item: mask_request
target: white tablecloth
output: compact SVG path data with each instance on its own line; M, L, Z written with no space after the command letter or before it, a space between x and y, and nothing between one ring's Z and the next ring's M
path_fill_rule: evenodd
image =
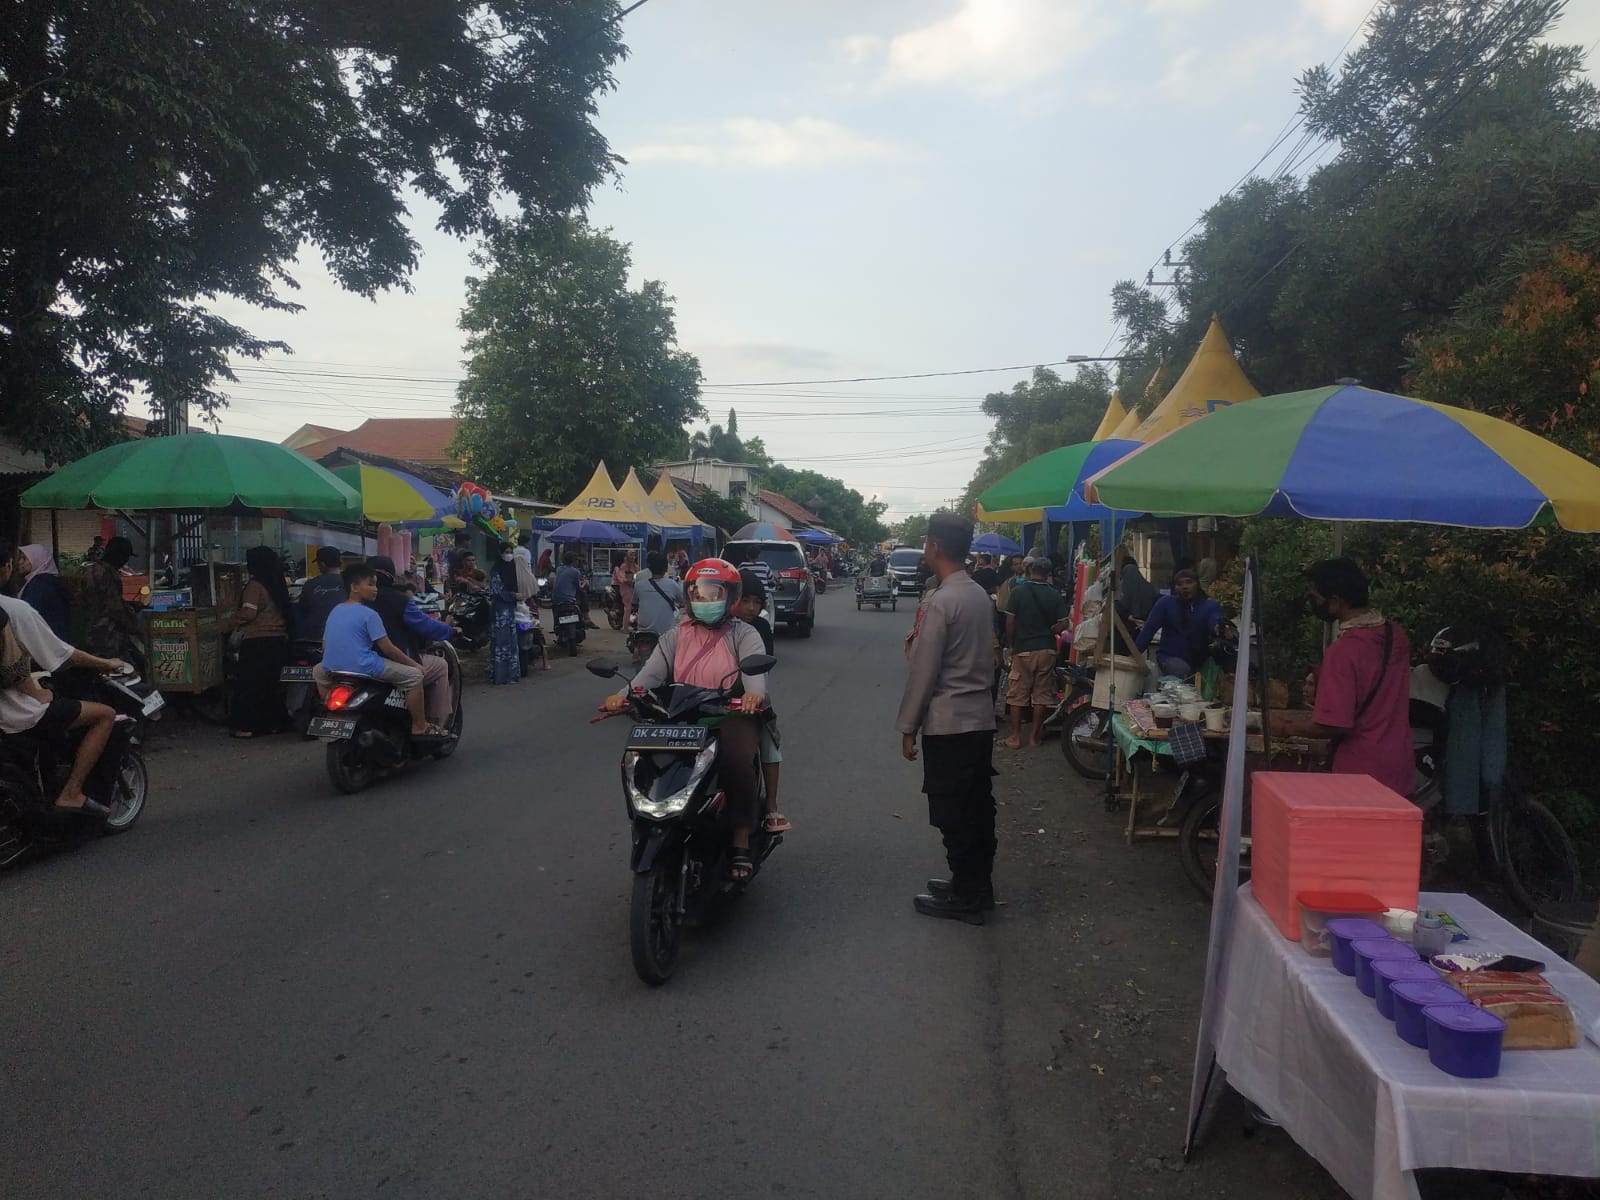
M1428 1167L1600 1177L1600 1049L1583 1037L1575 1050L1505 1052L1497 1079L1460 1080L1433 1068L1425 1051L1401 1042L1392 1025L1327 958L1314 957L1279 932L1245 885L1235 906L1221 979L1215 1053L1231 1085L1273 1117L1355 1197L1398 1200L1415 1193L1407 1172ZM1467 895L1424 894L1421 906L1447 910L1474 939L1547 963L1547 977L1570 1003L1581 1027L1593 1028L1600 1015L1600 986Z

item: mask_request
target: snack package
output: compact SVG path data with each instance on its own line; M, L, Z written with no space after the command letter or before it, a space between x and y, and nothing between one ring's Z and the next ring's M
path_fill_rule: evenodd
M1473 998L1474 1004L1504 1021L1507 1026L1502 1045L1504 1050L1555 1049L1572 1049L1578 1045L1577 1030L1569 1007L1563 999L1552 991L1540 992L1519 991L1508 993L1486 993Z
M1489 970L1451 972L1446 981L1468 996L1494 992L1519 991L1552 991L1551 986L1543 976L1535 972L1509 972Z

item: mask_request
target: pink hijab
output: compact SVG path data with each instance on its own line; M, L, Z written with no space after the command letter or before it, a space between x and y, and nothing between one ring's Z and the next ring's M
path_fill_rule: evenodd
M23 545L20 550L30 563L30 577L41 575L58 575L58 566L52 553L44 546L40 544Z

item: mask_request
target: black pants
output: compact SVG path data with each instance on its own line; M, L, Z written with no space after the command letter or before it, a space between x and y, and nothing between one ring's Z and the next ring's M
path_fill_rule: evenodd
M288 642L285 637L244 638L240 644L239 661L232 699L231 727L235 730L260 734L280 732L288 726L287 712L280 690L280 673L287 656Z
M725 717L718 727L719 751L718 766L719 780L726 794L730 814L735 824L753 828L757 815L759 779L759 745L760 723L754 716L741 714Z
M996 848L996 810L992 786L994 731L924 736L921 754L924 770L924 790L928 798L930 823L941 830L951 875L953 893L960 895L977 895L992 889L992 871Z

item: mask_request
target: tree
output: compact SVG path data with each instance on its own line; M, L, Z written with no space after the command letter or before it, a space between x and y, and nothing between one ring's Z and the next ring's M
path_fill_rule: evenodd
M689 439L689 451L692 456L718 459L722 461L762 466L770 465L771 460L759 436L741 440L738 430L736 410L730 408L726 427L714 424L704 431L696 431Z
M795 470L776 463L766 471L764 486L802 505L817 515L825 525L839 533L854 545L869 544L882 540L888 533L880 518L888 506L875 499L869 500L837 479L809 470Z
M1093 435L1110 400L1109 374L1097 365L1081 367L1072 379L1066 380L1048 368L1036 367L1030 380L1018 383L1008 392L989 393L982 402L982 410L995 421L983 457L961 500L960 509L967 512L983 490L1014 468L1051 449L1086 441Z
M399 5L372 0L13 0L0 39L0 429L59 460L119 436L117 415L132 396L146 393L157 407L213 414L223 402L213 380L231 377L227 359L280 349L209 310L211 298L228 295L264 309L293 310L291 260L309 244L341 285L364 296L405 284L418 254L405 222L405 189L411 186L441 207L440 228L458 236L495 230L508 197L528 213L561 214L579 208L619 162L593 124L596 93L612 86L611 65L621 54L614 0L417 0Z
M677 349L672 300L658 281L646 281L635 291L628 286L629 247L573 218L527 221L495 234L473 260L486 274L469 279L461 326L467 331L469 359L455 410L463 420L455 442L476 477L489 486L541 499L564 500L577 493L601 458L618 465L656 461L665 447L682 443L686 423L704 415L699 400L700 367L696 357Z
M738 497L724 497L710 490L694 498L691 507L696 515L730 535L753 519Z
M929 515L924 513L909 515L891 527L891 534L897 541L908 544L919 544L925 539L929 523Z

